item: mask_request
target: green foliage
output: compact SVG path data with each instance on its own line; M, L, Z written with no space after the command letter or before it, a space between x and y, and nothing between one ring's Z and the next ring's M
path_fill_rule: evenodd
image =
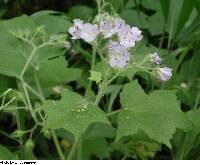
M4 21L0 23L0 31L1 37L0 42L2 43L0 47L0 55L1 61L3 61L0 67L0 73L8 76L19 77L22 69L27 57L22 55L24 54L21 52L20 51L19 43L20 43L16 37L11 34L12 30L23 30L30 29L30 30L34 28L34 24L29 17L25 16L20 17L16 18L8 21Z
M17 158L16 155L11 152L4 146L0 145L0 159L3 160L16 159Z
M200 4L200 0L157 0L99 0L97 5L87 1L70 1L64 0L60 2L53 0L49 3L42 2L16 1L10 1L0 2L0 62L0 136L1 140L0 151L0 159L27 159L31 160L44 159L170 159L200 159L200 108ZM131 26L136 26L142 30L143 39L130 49L131 56L128 67L120 70L108 66L108 49L107 44L110 40L103 38L101 34L93 44L85 43L80 40L72 40L67 31L73 25L73 19L81 19L86 22L98 23L99 15L106 12L113 16L122 18ZM172 79L164 83L155 79L156 67L149 60L149 54L157 52L162 59L160 67L168 66L173 69ZM52 4L54 8L60 11L42 10L44 8L52 8ZM22 15L26 9L27 15ZM40 11L34 13L32 12L39 9ZM13 15L18 16L9 19Z
M101 72L99 72L91 70L90 73L91 74L89 78L91 80L97 82L95 83L99 83L102 79L102 77Z
M81 96L75 93L68 90L64 90L61 95L61 100L59 101L48 101L41 107L45 112L47 116L47 119L44 126L45 130L53 128L54 129L63 128L73 133L76 139L85 132L89 125L93 123L99 122L108 123L108 121L106 118L105 114L97 107L93 105L86 100Z
M170 140L175 132L175 129L178 128L185 129L187 122L185 115L180 111L175 95L173 91L156 91L148 95L144 93L144 92L138 84L137 81L129 84L125 85L121 94L121 103L123 108L119 114L118 119L119 127L118 125L117 140L124 136L126 136L137 133L141 129L152 139L165 144L170 148ZM168 101L171 104L167 104Z
M68 13L69 17L72 19L78 19L76 18L81 19L85 21L89 21L88 20L93 18L94 14L94 9L90 7L81 5L76 5L78 6L75 6L71 8L70 9ZM77 11L81 11L82 12L77 12Z
M91 156L94 156L100 159L104 159L109 158L109 154L110 150L108 143L105 139L97 138L92 138L94 139L89 139L84 141L83 146L83 158L88 160Z

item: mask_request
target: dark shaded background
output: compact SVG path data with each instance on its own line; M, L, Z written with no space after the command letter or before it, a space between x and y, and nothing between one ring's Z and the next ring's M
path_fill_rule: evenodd
M37 11L46 10L54 10L63 12L67 12L72 6L77 5L85 5L93 7L95 7L95 1L93 0L0 0L0 6L7 8L7 10L4 15L3 17L4 19L9 18L10 18L24 14L28 14L29 15Z

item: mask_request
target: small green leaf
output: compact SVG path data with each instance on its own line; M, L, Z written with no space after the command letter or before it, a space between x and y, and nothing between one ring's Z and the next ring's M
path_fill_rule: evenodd
M5 147L1 145L0 146L0 160L5 160L16 159L16 155L15 155L11 152Z
M97 71L92 70L90 71L90 75L89 79L96 82L96 83L100 83L102 79L102 77L101 72L97 72Z
M33 160L37 160L36 156L35 156L33 151L35 146L35 145L31 139L29 139L29 141L28 139L22 149L21 156L20 154L20 159Z
M180 109L177 103L176 95L174 91L161 90L152 92L151 94L147 95L139 85L136 81L125 85L121 94L120 99L123 109L118 116L118 121L117 140L124 136L135 134L140 130L142 130L152 139L160 143L165 143L169 148L171 145L170 140L175 132L176 128L185 129L187 124L186 116Z
M56 129L63 128L73 133L75 137L76 138L77 138L86 131L86 130L90 124L100 122L105 123L109 123L104 112L102 111L96 106L90 103L85 99L81 96L75 93L68 90L64 90L61 94L61 100L59 101L48 101L41 107L45 112L47 116L47 117L44 128L45 130L51 128Z

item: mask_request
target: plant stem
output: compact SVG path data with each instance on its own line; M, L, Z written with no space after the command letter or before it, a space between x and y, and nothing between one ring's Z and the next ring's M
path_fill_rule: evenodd
M94 43L93 46L92 57L91 70L93 70L95 66L96 55L97 47L96 43Z
M25 80L21 80L22 87L24 91L26 97L27 103L31 113L31 115L36 123L39 125L41 125L43 124L38 121L32 106L30 100L27 89L26 90L26 85L24 81Z
M76 152L76 149L79 142L78 143L79 140L78 139L76 140L75 141L69 154L67 160L72 160Z
M112 112L107 114L108 117L116 114L120 112L121 112L121 110L117 110Z
M27 60L24 66L20 75L21 78L23 78L24 74L27 69L29 65L37 50L37 48L34 48Z
M200 92L198 92L196 99L195 98L194 111L197 111L197 109L199 105L199 102L200 102ZM200 85L198 86L198 89L200 89ZM199 91L199 90L198 90Z
M51 128L51 132L53 139L54 142L58 153L61 160L65 160L65 157L63 153L59 143L56 135L54 130L52 129Z
M173 10L171 23L170 26L169 38L168 41L167 48L170 49L171 45L171 40L174 26L175 21L174 23L174 21L176 12Z
M16 100L16 97L13 97L12 99L7 102L7 103L0 107L0 110L4 109L6 107L11 103Z
M94 105L98 105L100 101L103 96L104 91L107 86L115 79L116 79L121 72L122 71L118 71L111 79L107 81L107 79L106 79L101 83L102 87L100 87L100 89L97 95L95 100Z
M39 93L36 91L30 86L26 83L25 82L26 87L36 96L43 102L45 101L45 100L44 96Z
M82 136L80 136L78 141L77 152L78 150L77 155L77 159L80 160L82 159Z
M16 110L16 121L18 130L22 130L21 125L20 118L20 114L19 110ZM20 136L19 139L20 151L22 149L23 141L22 136Z
M102 84L102 88L101 86L100 89L97 95L95 100L94 105L98 105L100 101L103 96L104 89L106 88L106 84L108 84L104 81L100 84Z
M77 149L78 151L78 159L80 160L82 156L82 135L81 135L76 139L75 140L75 141L69 154L67 160L71 160L74 158L74 154L75 156Z

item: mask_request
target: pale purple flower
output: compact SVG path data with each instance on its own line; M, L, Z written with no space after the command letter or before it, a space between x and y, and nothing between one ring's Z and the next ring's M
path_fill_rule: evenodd
M113 26L111 22L107 20L104 20L100 22L100 30L104 37L104 38L108 38L112 36L114 33L114 31Z
M164 68L158 68L156 72L157 74L157 78L162 81L169 81L167 80L171 79L172 75L172 69L167 67L162 67Z
M69 28L68 32L72 35L72 39L80 39L80 33L83 28L83 21L79 19L75 19L73 20L74 24L73 26Z
M125 21L121 19L117 19L115 22L114 32L115 31L117 33L121 30L126 26Z
M160 65L161 61L161 59L157 53L156 52L152 54L149 54L150 61L151 63L156 65Z
M140 30L136 27L132 27L131 31L134 39L135 41L139 41L144 37L140 34L142 33L141 30Z
M120 44L127 48L133 47L135 44L135 40L133 34L132 36L131 27L128 25L124 26L121 30L118 31L118 35L120 42Z
M130 59L130 54L124 46L122 46L119 42L115 42L111 41L109 43L109 63L111 67L121 69L125 67Z
M97 36L99 33L99 29L97 24L93 24L95 25L89 23L85 23L83 26L83 27L80 33L80 38L84 40L89 43L93 42L97 37Z
M118 35L121 45L125 46L127 48L134 47L136 41L140 41L142 38L141 31L136 27L132 27L132 28L128 25L122 25L120 30L120 28L117 29L119 29L118 31Z

